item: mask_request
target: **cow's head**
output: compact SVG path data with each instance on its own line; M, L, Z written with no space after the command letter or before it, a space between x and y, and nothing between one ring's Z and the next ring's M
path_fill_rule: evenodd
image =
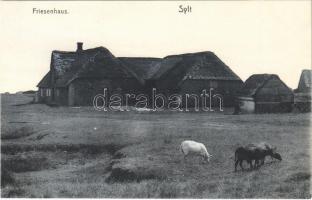
M275 153L271 156L274 158L280 161L282 161L282 158L280 154L279 153Z

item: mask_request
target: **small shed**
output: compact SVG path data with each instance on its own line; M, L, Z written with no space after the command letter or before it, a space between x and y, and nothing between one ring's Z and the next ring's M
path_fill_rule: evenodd
M311 98L312 80L312 70L308 70L306 69L302 71L299 82L298 87L298 88L294 90L295 97L294 98L294 104L297 109L301 112L311 112Z
M272 74L256 74L251 76L246 80L240 93L238 99L238 106L239 112L244 113L270 113L287 112L291 112L294 99L294 95L291 89L280 79L278 75Z

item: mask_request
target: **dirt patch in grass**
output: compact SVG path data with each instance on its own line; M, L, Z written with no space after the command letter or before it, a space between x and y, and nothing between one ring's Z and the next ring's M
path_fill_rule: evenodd
M3 187L10 184L14 184L15 183L15 179L12 172L6 168L6 167L2 165L1 168L1 187Z
M36 132L32 129L34 128L28 127L21 127L21 128L7 132L3 133L1 133L1 139L6 140L12 139L16 139L29 136L35 133Z
M139 182L143 180L150 179L157 179L161 180L166 178L166 174L163 168L161 168L158 164L158 166L150 160L141 158L123 158L125 159L114 160L112 161L111 172L108 178L107 177L107 182L112 182L116 181L121 182L129 182L134 181Z
M24 190L19 187L15 187L11 189L6 193L1 195L2 197L7 198L18 198L22 196L25 192Z
M4 168L17 173L22 172L34 171L38 171L46 169L52 169L56 168L61 165L65 165L68 163L76 162L80 165L86 164L83 162L89 159L95 159L95 157L100 156L101 157L102 153L112 155L122 147L114 144L100 145L72 144L53 145L51 144L20 145L15 143L6 143L1 146L2 152L1 164Z
M46 158L42 156L23 156L18 155L14 156L4 156L6 157L2 158L1 163L2 167L9 169L14 172L22 172L33 171L37 171L48 168L50 165L47 159L48 158Z
M297 182L310 180L310 175L311 177L310 173L304 172L297 172L299 173L295 173L289 176L285 181L286 182Z
M167 179L168 175L172 173L172 169L168 169L168 166L166 166L167 161L158 154L160 146L158 141L153 141L139 144L129 145L115 152L108 168L110 174L107 179L107 182L139 182L143 180L153 179L158 180L162 180ZM165 153L167 151L162 151Z
M31 144L2 144L1 147L1 152L5 154L13 154L13 155L20 152L37 151L50 152L60 151L73 152L82 152L90 154L96 154L106 152L113 154L124 146L116 144L106 144L102 145L90 144Z

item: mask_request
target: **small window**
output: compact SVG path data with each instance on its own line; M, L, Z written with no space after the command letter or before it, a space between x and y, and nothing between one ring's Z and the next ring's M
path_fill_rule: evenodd
M56 91L56 96L59 96L60 94L60 90L58 88Z
M51 96L51 89L46 89L46 96Z

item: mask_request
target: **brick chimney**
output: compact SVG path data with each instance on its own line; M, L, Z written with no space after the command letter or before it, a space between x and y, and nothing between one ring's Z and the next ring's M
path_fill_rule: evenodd
M77 42L77 52L80 51L84 50L83 49L83 43L81 42Z

